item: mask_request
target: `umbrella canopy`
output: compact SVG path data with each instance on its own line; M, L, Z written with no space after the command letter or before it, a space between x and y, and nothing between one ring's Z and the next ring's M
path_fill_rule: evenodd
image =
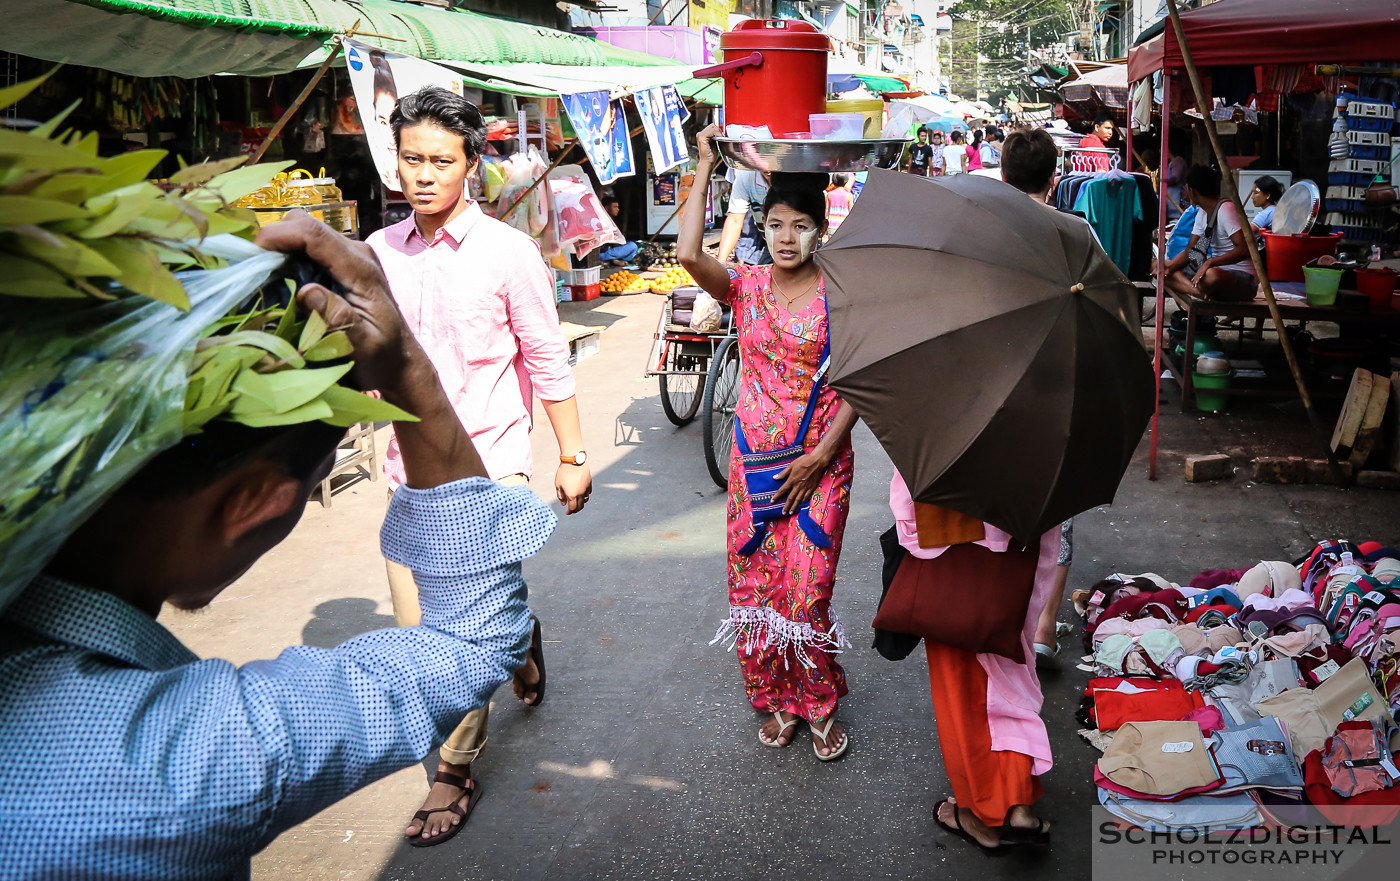
M931 179L872 169L861 197L837 233L816 255L825 275L832 329L831 384L873 430L908 484L915 500L937 504L983 520L1027 543L1074 514L1111 501L1154 407L1153 374L1135 317L1136 291L1096 242L1089 226L1077 217L1041 207L1008 184L971 174Z

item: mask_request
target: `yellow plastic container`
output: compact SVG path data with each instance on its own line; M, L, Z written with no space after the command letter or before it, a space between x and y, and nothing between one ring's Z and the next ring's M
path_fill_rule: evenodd
M863 130L863 138L868 139L879 138L883 127L883 119L885 103L882 99L868 99L850 98L848 99L831 99L826 102L826 113L861 113L865 118Z

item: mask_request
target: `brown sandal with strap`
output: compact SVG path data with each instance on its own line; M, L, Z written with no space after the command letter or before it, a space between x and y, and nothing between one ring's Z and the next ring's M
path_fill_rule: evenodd
M408 843L415 847L431 847L449 840L464 828L469 817L481 796L481 786L474 780L465 778L460 775L439 771L434 775L434 782L444 783L464 790L463 794L447 806L441 808L420 810L413 815L413 819L419 823L421 829L426 828L427 819L431 814L446 811L457 815L460 821L443 833L426 839L420 834L408 838ZM461 803L465 797L467 801L465 808Z

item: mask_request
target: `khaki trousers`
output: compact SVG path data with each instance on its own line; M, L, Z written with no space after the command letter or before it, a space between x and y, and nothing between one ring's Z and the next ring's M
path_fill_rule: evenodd
M457 765L465 765L475 760L485 748L488 731L488 704L467 713L439 750L442 761ZM391 597L396 624L401 627L416 626L421 623L422 614L417 585L410 569L387 559L386 564ZM496 481L504 486L520 486L529 483L525 474L513 474ZM392 490L388 496L392 500Z

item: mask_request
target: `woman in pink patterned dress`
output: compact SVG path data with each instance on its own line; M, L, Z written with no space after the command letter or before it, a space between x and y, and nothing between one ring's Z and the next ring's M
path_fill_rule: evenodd
M732 307L742 362L736 420L753 453L777 450L801 443L805 452L779 473L784 517L756 528L737 444L731 459L727 539L730 612L714 639L738 650L748 696L756 710L769 714L758 734L765 746L787 747L803 719L810 724L814 753L825 762L843 755L850 741L835 720L838 700L847 693L845 674L835 657L846 643L841 624L830 605L848 508L854 460L849 435L857 417L823 381L805 438L797 436L827 347L828 325L822 276L811 257L825 226L824 175L774 175L763 213L763 230L774 262L771 266L725 265L702 251L705 187L692 188L678 239L679 261L708 293ZM719 128L713 125L700 134L697 181L708 181L716 163L712 140Z

